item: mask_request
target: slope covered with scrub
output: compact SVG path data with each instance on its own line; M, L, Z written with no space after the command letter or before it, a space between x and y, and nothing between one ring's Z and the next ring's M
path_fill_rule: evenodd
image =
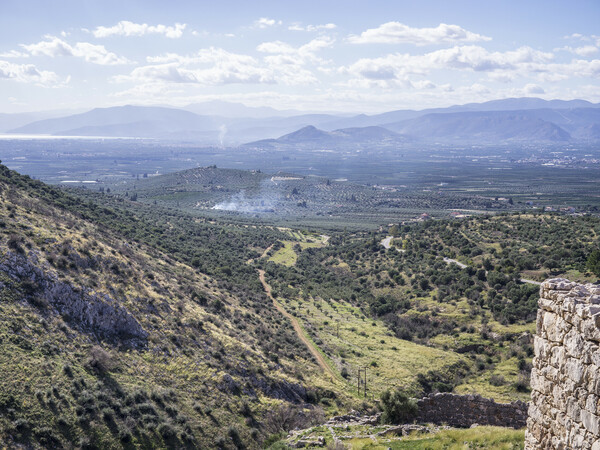
M253 234L254 239L239 239L245 230L196 222L188 231L196 237L187 241L188 249L179 246L181 228L171 222L178 219L163 214L163 221L130 217L123 210L82 200L0 166L0 440L13 447L21 443L40 447L203 446L218 444L258 447L269 433L262 416L281 400L309 408L328 390L308 389L302 376L316 371L316 366L288 323L270 307L268 298L263 294L254 268L237 262L261 255L269 240L277 236L277 229ZM161 238L170 227L173 241ZM229 246L233 251L219 253L220 246ZM146 239L135 239L135 233L146 233ZM147 245L156 233L156 245Z

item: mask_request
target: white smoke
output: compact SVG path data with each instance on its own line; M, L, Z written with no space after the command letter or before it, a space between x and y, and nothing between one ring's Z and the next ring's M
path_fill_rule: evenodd
M219 137L220 146L223 147L224 145L224 138L227 132L227 128L225 124L222 124L219 128Z
M248 197L244 190L234 195L229 199L216 204L211 209L227 211L233 211L243 213L272 213L277 211L281 195L277 186L270 180L263 180L260 185L257 195Z

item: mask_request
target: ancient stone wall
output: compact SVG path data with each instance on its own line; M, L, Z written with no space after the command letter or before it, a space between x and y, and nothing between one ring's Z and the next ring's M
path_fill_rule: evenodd
M557 278L545 281L541 286L537 322L537 331L534 341L535 353L531 378L532 391L525 443L525 449L569 449L600 450L600 285L581 285Z
M527 416L527 404L523 402L516 402L504 404L476 395L459 395L447 393L440 393L427 396L418 401L418 413L417 422L427 423L444 424L456 427L469 427L474 424L510 427L518 429L525 427Z

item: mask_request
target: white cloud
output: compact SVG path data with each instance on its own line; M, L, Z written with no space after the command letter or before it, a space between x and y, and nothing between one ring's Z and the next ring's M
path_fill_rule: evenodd
M309 25L303 26L300 24L296 23L289 26L287 30L296 31L305 31L312 32L317 31L332 30L337 28L336 24L330 23L319 25Z
M390 85L394 82L407 80L412 75L424 76L435 70L450 69L489 73L495 78L505 77L510 78L515 74L543 72L549 70L545 67L553 60L553 54L539 51L526 47L522 47L514 51L502 52L490 52L479 46L457 46L451 48L438 50L420 55L414 55L397 53L377 58L363 58L349 66L340 68L341 73L349 73L359 78L375 81L378 86L383 81Z
M574 49L574 53L580 56L581 56L585 57L590 56L598 52L598 48L595 46L591 45L588 45L580 47Z
M111 27L98 26L92 33L97 38L102 38L115 35L120 36L142 36L148 34L161 34L168 38L172 38L173 39L182 37L186 24L177 23L173 26L168 26L161 24L156 25L140 24L128 21L120 21L115 25Z
M269 54L263 59L281 83L290 85L301 84L311 84L316 83L319 81L310 70L305 67L310 64L316 65L318 70L323 73L327 62L317 56L317 52L334 44L335 40L329 37L319 37L297 48L281 41L266 42L259 45L257 51Z
M153 65L139 67L133 70L130 75L115 77L115 81L155 82L160 81L170 83L190 83L206 85L220 85L236 83L276 83L272 73L251 56L231 53L223 49L211 47L190 55L181 55L173 53L147 58L147 61Z
M585 37L582 34L578 33L572 33L574 34L564 36L564 39L581 39Z
M103 45L97 45L85 42L79 42L73 46L55 36L44 36L48 40L33 44L26 45L24 44L20 45L34 56L46 56L50 57L65 56L69 56L81 58L88 62L101 65L117 65L131 63L126 58L120 57L113 53L108 51Z
M38 70L33 64L16 64L0 60L0 79L11 79L25 83L33 83L45 86L55 85L59 83L59 78L56 73L49 71Z
M489 41L491 38L466 30L457 25L441 24L434 28L413 28L407 25L397 22L387 22L376 28L366 30L359 35L350 35L347 41L357 44L377 43L394 44L414 44L419 46L424 45L466 42Z
M532 95L545 94L545 90L540 86L536 84L527 84L523 89L523 93L526 95Z
M7 52L0 53L0 57L5 58L25 58L29 57L29 54L13 50L11 50Z
M564 50L582 57L588 57L593 55L598 52L599 48L593 45L586 45L579 47L575 47L567 46L555 49L557 51Z
M263 29L277 25L282 25L282 21L263 17L264 18L260 18L254 22L254 26L257 28Z
M335 43L335 39L328 37L318 37L301 46L296 48L287 43L280 41L264 42L256 47L259 52L275 54L295 54L304 61L308 59L317 60L316 54L319 50L330 47Z
M173 53L147 57L148 65L134 69L129 75L113 77L113 81L122 82L131 81L145 83L161 82L166 83L182 83L206 85L245 84L272 84L295 85L310 84L319 82L313 72L305 66L311 64L320 66L328 63L317 56L317 52L334 44L334 39L327 37L318 37L299 47L294 47L282 41L265 42L259 45L256 50L266 55L261 58L229 52L221 48L210 47L189 55Z

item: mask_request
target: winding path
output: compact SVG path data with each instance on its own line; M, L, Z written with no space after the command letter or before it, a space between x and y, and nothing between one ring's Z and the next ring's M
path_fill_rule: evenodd
M392 236L388 236L381 241L381 244L384 248L389 249L391 246L391 241L393 237Z
M461 268L462 269L464 269L468 267L467 265L458 261L457 260L446 257L443 257L443 261L447 263L447 264L451 264L451 263L455 264Z
M318 365L322 368L324 372L330 375L333 379L337 379L336 375L325 360L323 356L312 342L307 337L304 331L296 318L286 311L283 307L273 296L271 292L271 286L266 282L265 275L265 271L261 269L258 269L260 280L267 295L272 301L276 309L283 315L290 320L298 337L306 346L317 361Z

